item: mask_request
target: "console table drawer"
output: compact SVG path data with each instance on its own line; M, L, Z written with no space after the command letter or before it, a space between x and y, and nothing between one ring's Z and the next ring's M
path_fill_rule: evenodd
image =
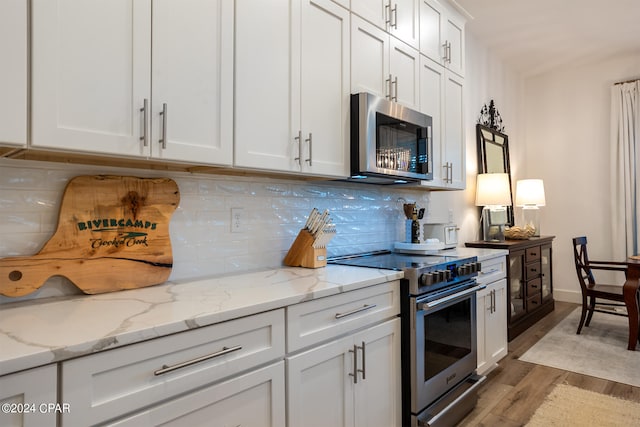
M535 246L537 247L527 248L525 252L525 260L527 263L539 260L541 259L541 251L539 246Z
M542 273L542 267L540 262L534 262L536 263L528 264L526 267L526 274L525 280L529 281L530 280L540 277Z
M540 278L539 278L532 280L527 283L527 296L530 297L534 296L534 295L538 296L541 292L542 282Z

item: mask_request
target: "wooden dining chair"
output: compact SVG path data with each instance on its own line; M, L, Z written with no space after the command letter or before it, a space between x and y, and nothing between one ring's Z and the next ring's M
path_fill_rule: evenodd
M593 261L588 259L587 244L587 238L583 236L573 238L574 256L575 264L582 295L582 311L580 320L577 331L577 335L581 333L583 325L588 327L592 318L594 312L598 312L623 316L627 316L626 310L622 312L615 311L616 307L625 307L624 301L622 284L618 285L597 283L592 270L624 271L626 276L627 267L625 262L605 261ZM600 308L596 308L597 303Z

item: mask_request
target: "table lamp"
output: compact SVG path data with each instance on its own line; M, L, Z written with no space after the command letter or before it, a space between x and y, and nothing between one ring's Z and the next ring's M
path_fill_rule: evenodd
M533 236L540 236L540 213L539 206L545 206L545 197L543 181L540 179L527 179L525 180L518 180L516 186L516 206L524 208L522 212L524 225L526 227L527 225L531 226L535 229Z
M484 241L504 241L504 231L507 220L507 211L506 206L511 205L511 197L509 175L505 173L488 173L477 175L476 199L475 206L483 206L482 214L483 234Z

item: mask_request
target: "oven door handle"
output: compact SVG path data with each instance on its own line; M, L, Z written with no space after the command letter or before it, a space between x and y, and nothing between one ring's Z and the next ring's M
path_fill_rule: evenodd
M427 311L447 302L464 297L486 288L486 285L478 285L469 289L438 299L434 301L426 302L417 302L418 311Z

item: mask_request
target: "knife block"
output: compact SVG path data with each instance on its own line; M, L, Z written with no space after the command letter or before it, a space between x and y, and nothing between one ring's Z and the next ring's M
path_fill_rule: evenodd
M326 266L326 248L314 248L313 244L315 240L312 234L307 229L302 229L293 243L284 259L284 265L295 267L317 268Z

